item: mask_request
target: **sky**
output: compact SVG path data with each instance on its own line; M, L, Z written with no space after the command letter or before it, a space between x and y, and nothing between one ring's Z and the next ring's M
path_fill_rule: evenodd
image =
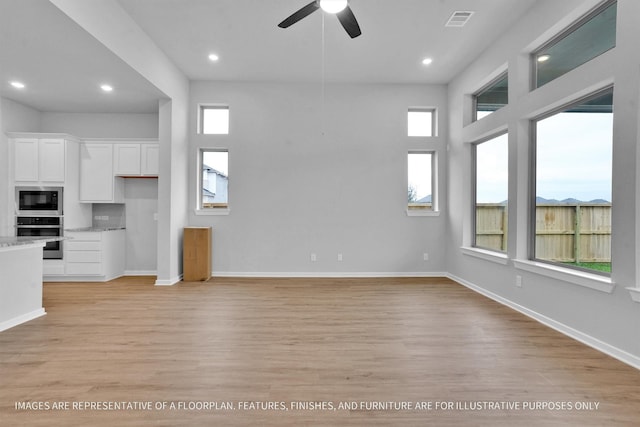
M228 176L228 152L224 151L205 151L203 154L203 163L208 166L213 168L227 176Z
M609 113L560 113L538 122L536 130L537 137L536 154L536 195L543 198L561 200L572 198L584 201L599 199L611 201L612 149L612 125L613 115ZM478 145L477 177L478 181L477 203L497 203L507 200L508 184L508 161L507 134Z
M537 129L537 171L536 194L541 198L562 200L568 198L574 198L584 201L599 199L611 201L612 145L613 113L561 113L538 122Z

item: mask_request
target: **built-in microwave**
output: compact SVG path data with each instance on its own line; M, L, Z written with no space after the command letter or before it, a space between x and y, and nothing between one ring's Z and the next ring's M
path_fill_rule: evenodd
M63 215L63 187L16 187L16 215L43 216L59 216Z

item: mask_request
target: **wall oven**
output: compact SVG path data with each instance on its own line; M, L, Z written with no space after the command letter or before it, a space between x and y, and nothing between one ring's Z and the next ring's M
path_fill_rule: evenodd
M52 216L59 216L63 215L63 187L16 187L16 214L20 216L43 216L47 215Z
M63 236L63 218L60 216L45 216L41 217L23 216L16 216L16 232L17 236L43 237L56 237ZM47 242L43 251L43 259L62 259L63 255L62 245L62 241Z

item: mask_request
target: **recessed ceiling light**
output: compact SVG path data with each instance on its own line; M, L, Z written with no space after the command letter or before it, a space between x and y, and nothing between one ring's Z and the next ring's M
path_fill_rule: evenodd
M113 91L113 87L111 85L107 84L103 84L99 87L105 92L111 92Z
M25 84L21 83L23 82L15 81L11 81L10 83L14 88L21 89L25 88Z
M433 61L433 59L431 58L426 58L422 60L422 64L426 66L426 65L430 65Z
M213 61L214 62L219 60L219 56L217 54L213 53L212 53L208 55L209 60Z
M539 56L538 55L537 61L540 62L545 62L549 60L550 59L550 55L548 54L543 54Z
M335 14L340 12L346 8L349 0L320 0L319 4L324 11L328 13Z

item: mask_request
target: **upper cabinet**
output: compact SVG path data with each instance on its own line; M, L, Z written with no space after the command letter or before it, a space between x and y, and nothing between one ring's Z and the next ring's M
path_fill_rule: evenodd
M14 182L21 183L64 184L66 177L66 143L65 139L51 138L17 138L13 140L14 164Z
M124 203L124 177L158 177L158 143L154 141L146 141L100 140L96 139L84 142L80 151L80 201L90 203Z
M125 143L118 143L114 145L114 175L126 177L135 177L148 176L157 177L159 170L158 143L139 143L127 142Z
M124 193L122 179L118 179L114 178L114 143L85 143L81 144L80 155L80 201L90 203L123 203L124 199Z

